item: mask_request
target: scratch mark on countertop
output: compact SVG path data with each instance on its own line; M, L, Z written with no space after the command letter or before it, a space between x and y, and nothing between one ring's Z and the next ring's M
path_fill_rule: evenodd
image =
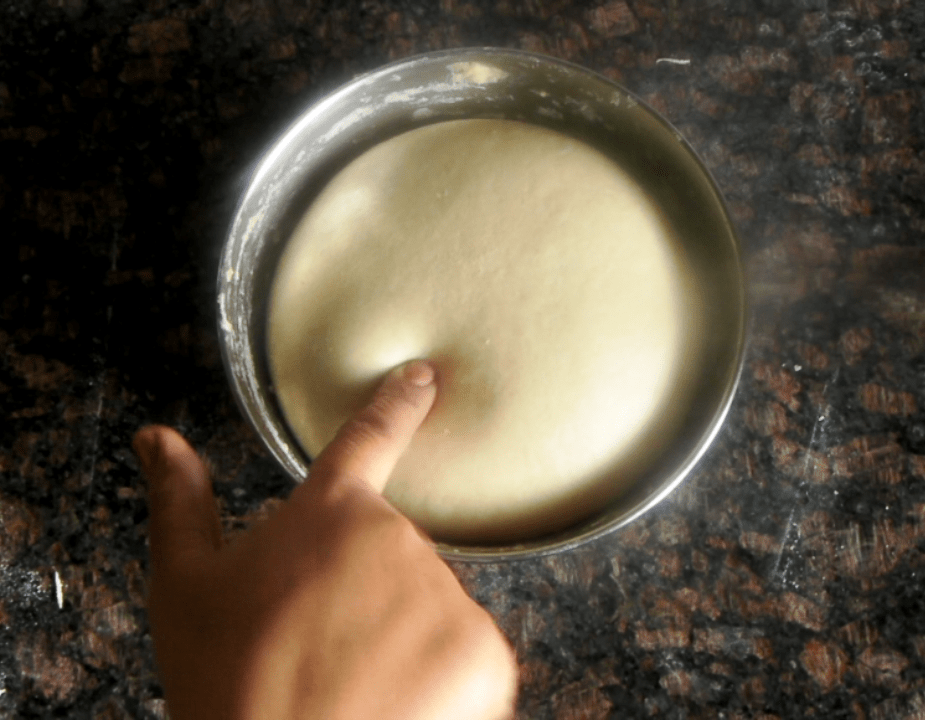
M63 609L63 602L64 598L63 591L64 590L63 585L60 574L56 568L54 572L55 586L56 598L59 609Z
M92 499L100 440L100 430L102 422L102 415L106 386L106 374L108 361L109 331L112 323L113 311L113 306L110 302L106 309L106 317L105 336L103 340L103 350L100 359L100 369L95 381L98 387L97 401L93 420L94 424L92 438L90 446L90 463L86 496L86 501L84 505L84 521L87 522L89 514L92 510ZM120 235L117 230L113 235L110 250L110 263L111 271L117 271L118 248Z
M104 399L105 369L105 361L104 366L97 381L100 387L93 419L94 425L92 439L90 446L90 460L89 475L86 495L87 499L84 509L85 517L85 522L92 509L91 502L95 478L98 451L100 443L100 428L102 420L102 411Z
M805 450L805 456L799 484L797 490L801 489L808 484L807 478L811 471L809 466L813 460L813 448L828 436L828 410L815 417L809 442ZM798 536L800 532L798 524L799 518L796 518L796 507L794 507L789 514L770 576L771 583L782 583L786 569L781 570L781 563L785 552L791 541L791 536L795 528ZM830 387L838 378L841 369L837 366L830 379L826 381L821 394L824 399Z

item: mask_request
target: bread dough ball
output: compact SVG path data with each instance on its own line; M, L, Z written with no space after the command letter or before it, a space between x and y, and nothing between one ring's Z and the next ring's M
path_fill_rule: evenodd
M438 399L384 491L387 498L425 530L441 540L484 543L520 540L559 530L598 511L621 494L661 450L685 410L683 362L696 326L691 280L670 229L638 184L611 159L578 140L539 126L504 120L466 120L437 123L398 135L368 150L338 173L308 208L282 255L271 292L268 320L268 359L278 401L291 429L309 456L317 455L351 414L364 405L387 370L416 357L434 360L438 374Z

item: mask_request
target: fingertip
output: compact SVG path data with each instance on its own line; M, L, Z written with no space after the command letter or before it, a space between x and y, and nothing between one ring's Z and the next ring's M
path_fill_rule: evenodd
M424 360L419 360L415 359L398 368L404 378L413 385L419 387L426 387L435 384L436 376L436 372L434 366L430 363Z
M135 433L132 442L132 448L137 458L142 472L146 479L150 480L162 454L161 432L164 428L154 425L149 425L143 427Z
M375 392L370 402L342 427L335 438L313 463L313 474L320 475L329 482L341 477L356 477L366 482L377 492L382 492L397 462L407 449L413 437L430 412L437 396L437 371L433 364L425 360L415 359L394 368L385 377Z
M415 359L393 369L379 387L373 399L374 403L383 399L398 397L414 406L416 419L415 428L423 422L435 402L437 393L437 372L435 367L432 363L425 360ZM400 412L399 408L394 408L394 412Z
M183 436L170 427L161 425L148 425L137 431L133 439L132 446L144 474L149 483L171 472L178 465L188 472L198 470L199 457ZM191 473L195 475L200 475L199 471Z
M435 401L437 393L437 372L433 363L422 359L414 359L394 368L386 376L379 386L366 410L380 415L384 425L389 426L398 431L398 447L405 448L413 435L425 420Z
M433 364L425 360L415 359L394 368L384 377L367 406L360 414L372 412L379 416L385 425L403 429L398 435L413 434L426 418L435 401L437 393L437 371Z

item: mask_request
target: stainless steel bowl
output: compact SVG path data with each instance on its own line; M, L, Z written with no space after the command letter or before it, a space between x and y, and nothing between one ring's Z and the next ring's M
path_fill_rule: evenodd
M575 136L614 158L642 184L677 232L698 278L706 315L704 344L698 363L693 402L681 428L667 450L624 495L589 520L560 533L520 544L497 546L459 546L437 542L437 550L447 558L496 561L565 551L624 526L660 501L686 477L716 435L732 401L741 368L745 321L745 294L738 242L723 201L710 175L678 132L663 118L623 88L589 70L549 57L511 50L476 48L432 53L403 60L357 78L307 109L268 151L255 170L238 207L222 256L218 281L219 335L227 374L240 407L278 463L297 481L306 478L310 464L285 422L273 394L265 354L266 303L277 260L295 224L313 198L339 168L376 143L407 130L438 121L467 118L507 118L538 124Z

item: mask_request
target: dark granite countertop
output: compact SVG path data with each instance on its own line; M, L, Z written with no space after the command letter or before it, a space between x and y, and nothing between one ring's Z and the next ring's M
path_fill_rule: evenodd
M844 718L878 720L925 717L925 5L897 0L792 0L788 2L509 0L434 1L152 0L47 0L0 3L0 681L0 718L164 718L145 615L146 509L129 439L140 424L156 420L177 426L210 459L227 525L244 525L291 489L242 420L229 393L217 351L213 296L218 253L238 195L260 150L310 101L357 73L414 52L464 45L496 45L545 52L592 68L624 84L669 118L700 153L726 195L745 248L753 307L745 369L731 414L708 456L679 491L632 526L583 550L534 562L455 566L466 585L493 613L516 646L523 673L519 719L609 718Z

